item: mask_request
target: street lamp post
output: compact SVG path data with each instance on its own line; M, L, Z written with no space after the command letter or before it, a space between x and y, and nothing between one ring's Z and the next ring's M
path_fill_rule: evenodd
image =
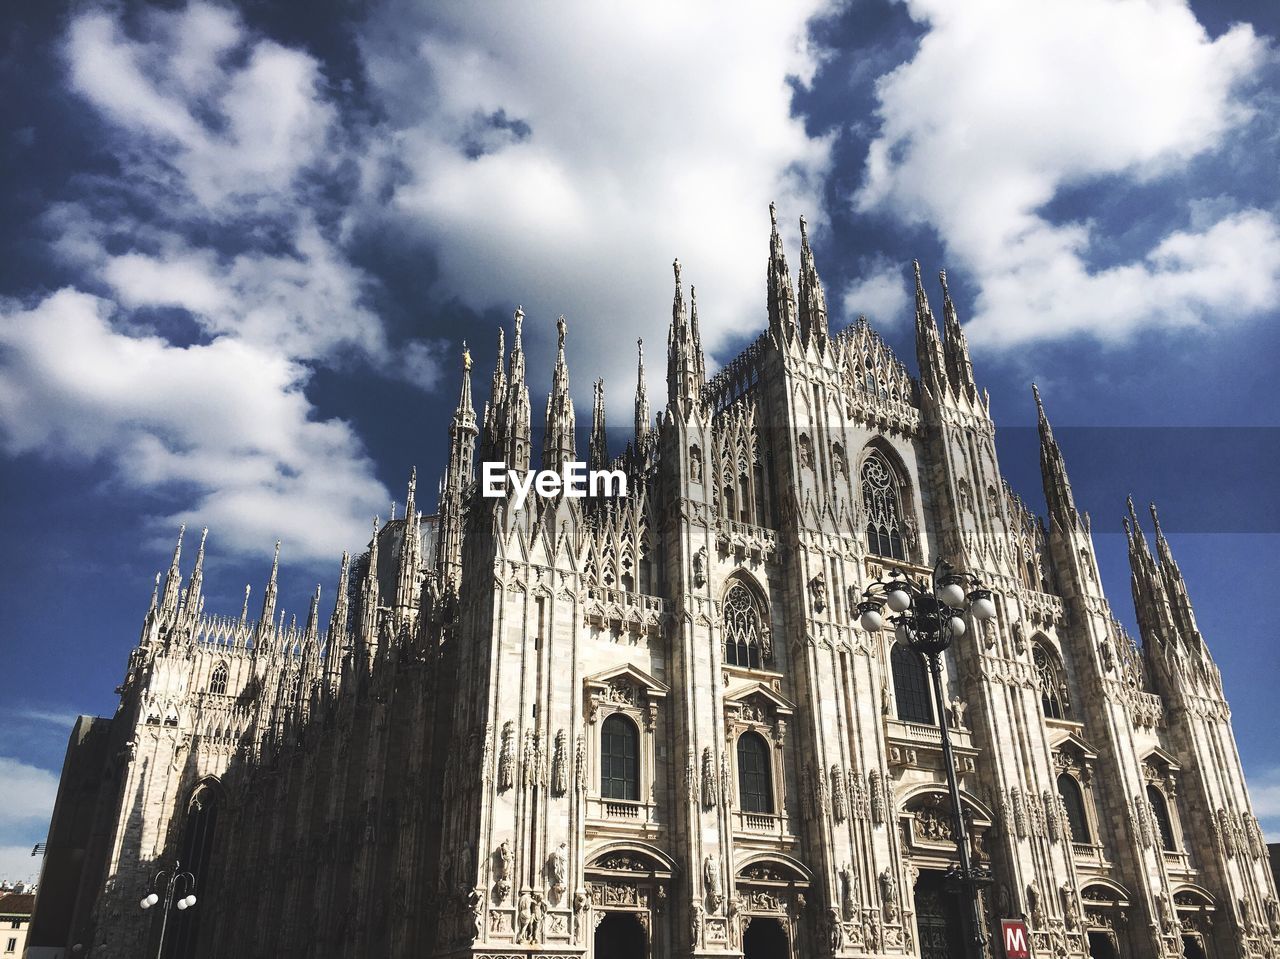
M984 957L986 940L978 899L979 890L991 882L989 870L973 862L967 828L962 809L953 748L944 710L940 656L967 627L962 616L967 611L978 621L991 620L997 612L990 592L974 575L957 571L951 565L940 559L929 578L912 579L899 569L890 570L888 577L876 580L865 590L858 608L862 628L875 633L884 626L884 607L889 607L897 641L920 656L929 670L952 809L952 826L959 860L947 872L948 885L964 902L966 953L972 959Z
M195 882L194 876L189 872L181 870L180 864L176 859L173 867L167 870L161 869L155 875L151 883L151 891L141 899L139 904L141 909L147 910L157 905L161 900L160 890L163 890L162 922L160 932L159 943L156 954L157 959L162 957L169 913L173 907L182 912L196 905L197 899L194 894ZM180 884L185 887L186 894L175 902L174 898Z

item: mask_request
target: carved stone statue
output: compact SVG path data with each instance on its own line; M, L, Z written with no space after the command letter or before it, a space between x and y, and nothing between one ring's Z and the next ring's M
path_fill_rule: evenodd
M695 587L701 587L706 584L707 576L707 551L705 545L697 550L693 557L693 579Z
M855 877L851 865L847 862L839 871L840 882L841 904L843 915L846 920L851 920L855 918L857 909L855 883Z
M561 842L557 848L551 853L548 859L547 870L553 892L558 896L563 890L565 886L567 873L567 843Z
M886 867L879 875L879 880L883 909L883 914L886 922L896 922L899 914L897 885L890 869Z
M472 928L471 941L482 939L484 932L484 920L483 916L484 906L484 896L481 889L475 887L467 896L467 906L472 918Z
M844 930L839 911L836 907L831 907L828 911L827 921L829 945L833 954L843 948L844 942Z
M499 791L511 788L514 783L514 752L515 748L514 739L515 735L514 722L509 720L503 725L502 739L499 758L498 785Z
M827 591L824 573L820 571L810 580L809 587L812 602L812 606L815 612L820 613L825 609Z
M968 707L966 702L957 697L952 699L949 705L950 720L950 724L952 728L959 730L965 729L964 719Z
M711 901L713 911L719 909L723 900L720 865L718 857L711 855L707 855L704 860L703 875L704 887L707 898Z
M536 921L534 917L534 910L532 894L527 890L523 890L520 895L517 906L516 933L516 942L534 942L536 938Z

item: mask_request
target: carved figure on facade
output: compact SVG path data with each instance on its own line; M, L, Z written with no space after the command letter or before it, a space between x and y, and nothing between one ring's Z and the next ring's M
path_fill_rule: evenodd
M699 588L705 586L707 579L707 551L705 545L699 548L694 554L693 559L693 577L694 585Z
M551 791L553 796L560 797L564 796L568 790L568 777L567 734L563 728L556 733L553 756L551 780Z
M703 867L703 879L705 895L711 904L712 911L718 911L724 899L721 878L720 860L714 855L708 855L704 858Z
M819 614L825 610L827 590L824 572L820 571L809 581L809 589L813 611Z
M701 778L702 802L705 809L715 808L717 804L717 791L716 772L711 747L704 747L702 758L702 774Z
M498 787L500 791L511 788L514 784L514 750L515 726L513 721L508 720L503 727L499 758L498 781Z
M552 893L558 898L564 890L566 884L568 864L567 843L561 842L557 848L549 855L547 865L547 876L550 882Z
M844 948L844 928L839 909L833 906L828 910L827 925L828 942L832 953L836 953Z
M878 877L881 895L883 914L886 922L892 923L897 921L899 915L898 892L897 884L889 867L885 867Z
M843 915L846 920L852 920L856 918L857 907L856 888L856 876L851 865L846 862L839 871L841 903Z
M843 772L838 765L832 765L830 772L832 815L837 823L843 822L847 817L847 802Z

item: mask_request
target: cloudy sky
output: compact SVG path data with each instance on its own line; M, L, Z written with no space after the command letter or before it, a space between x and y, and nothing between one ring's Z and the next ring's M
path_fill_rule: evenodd
M244 582L262 583L275 539L283 540L283 606L303 609L317 580L330 594L341 549L361 547L370 518L400 499L410 466L438 476L464 338L487 371L500 325L523 303L536 402L546 387L556 314L568 316L570 370L580 410L603 375L615 423L629 418L634 336L650 341L651 395L659 398L673 256L697 286L705 345L723 363L763 327L768 202L777 200L795 261L796 218L806 214L837 324L865 312L911 365L910 260L948 272L1000 430L1001 461L1015 487L1040 504L1029 382L1039 382L1094 529L1107 588L1121 617L1132 623L1120 523L1124 493L1157 500L1227 686L1257 809L1280 839L1280 751L1266 729L1280 654L1248 602L1268 600L1280 571L1277 407L1273 390L1280 342L1279 7L1266 3L1159 0L941 0L611 5L315 0L304 15L286 3L31 3L8 5L0 57L0 464L0 640L9 668L1 673L0 877L33 875L72 716L111 713L115 686L178 523L209 526L208 608L238 613Z

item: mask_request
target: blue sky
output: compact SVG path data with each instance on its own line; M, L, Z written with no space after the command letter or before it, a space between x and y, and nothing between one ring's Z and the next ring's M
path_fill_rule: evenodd
M635 335L650 342L650 396L659 398L673 256L697 288L705 345L723 363L764 326L768 202L777 200L795 262L798 216L805 213L837 324L865 313L912 367L909 262L947 271L999 429L1003 469L1029 502L1041 504L1029 382L1039 382L1083 506L1091 512L1104 580L1119 616L1133 626L1120 521L1126 493L1158 502L1208 640L1222 668L1258 813L1280 838L1280 759L1268 708L1280 659L1268 616L1253 613L1280 575L1280 434L1274 390L1280 347L1279 10L1273 3L1100 0L647 4L642 8L325 0L300 7L282 3L22 3L7 6L0 56L0 503L0 721L8 734L0 751L0 877L33 874L70 723L77 712L106 714L178 523L210 527L206 608L238 613L246 581L259 593L276 538L283 540L282 606L303 612L316 581L330 599L341 549L361 547L371 518L402 498L409 467L439 475L463 338L487 371L499 326L523 303L533 383L548 382L556 314L568 316L571 379L580 411L590 408L590 381L605 376L613 423L628 422Z

